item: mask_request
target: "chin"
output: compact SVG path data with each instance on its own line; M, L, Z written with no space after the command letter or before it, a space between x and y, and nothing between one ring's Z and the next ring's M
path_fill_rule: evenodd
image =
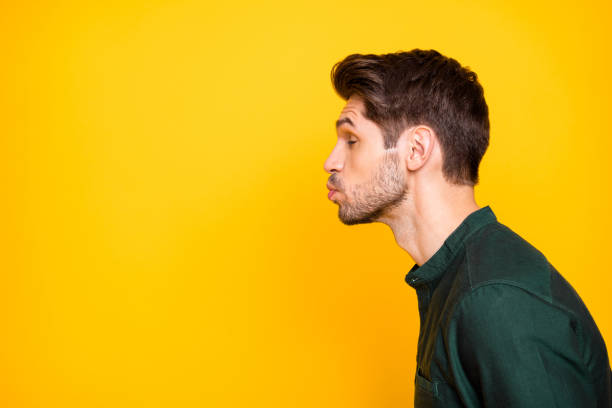
M355 219L347 220L341 219L342 223L348 226L362 224L367 224L375 222L372 220Z
M341 222L346 225L350 225L367 224L371 223L376 222L375 218L371 216L365 216L357 218L355 217L350 218L342 215L341 216L340 211L338 216Z

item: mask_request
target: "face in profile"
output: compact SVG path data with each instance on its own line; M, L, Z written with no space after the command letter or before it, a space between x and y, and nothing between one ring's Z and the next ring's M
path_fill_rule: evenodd
M400 157L394 148L385 151L382 132L377 124L364 117L365 107L361 98L351 95L337 120L337 143L324 164L325 171L331 174L327 185L330 190L329 198L339 206L339 219L346 225L362 224L374 222L394 208L406 197L405 169L402 167Z

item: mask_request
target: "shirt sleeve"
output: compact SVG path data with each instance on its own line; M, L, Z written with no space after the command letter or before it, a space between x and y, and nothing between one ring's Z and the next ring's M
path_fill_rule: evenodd
M516 286L498 283L485 285L474 289L459 302L454 311L446 333L446 341L451 370L458 393L466 406L506 407L597 407L597 399L593 382L582 357L584 352L579 321L566 311L554 305L548 300Z

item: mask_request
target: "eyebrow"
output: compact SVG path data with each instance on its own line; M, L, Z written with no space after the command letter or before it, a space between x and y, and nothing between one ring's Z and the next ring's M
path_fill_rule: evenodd
M351 119L347 117L337 120L336 124L336 128L340 127L342 124L347 123L351 126L354 127L356 127L355 126Z

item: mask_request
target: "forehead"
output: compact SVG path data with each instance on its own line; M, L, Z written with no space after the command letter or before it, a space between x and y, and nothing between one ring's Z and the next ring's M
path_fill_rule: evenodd
M363 100L359 96L353 95L348 99L346 104L340 113L339 118L348 117L359 120L364 116L365 110L365 106Z
M336 129L346 128L350 128L354 129L363 127L365 123L365 106L363 100L358 96L351 96L347 101L346 105L343 108L336 122Z

